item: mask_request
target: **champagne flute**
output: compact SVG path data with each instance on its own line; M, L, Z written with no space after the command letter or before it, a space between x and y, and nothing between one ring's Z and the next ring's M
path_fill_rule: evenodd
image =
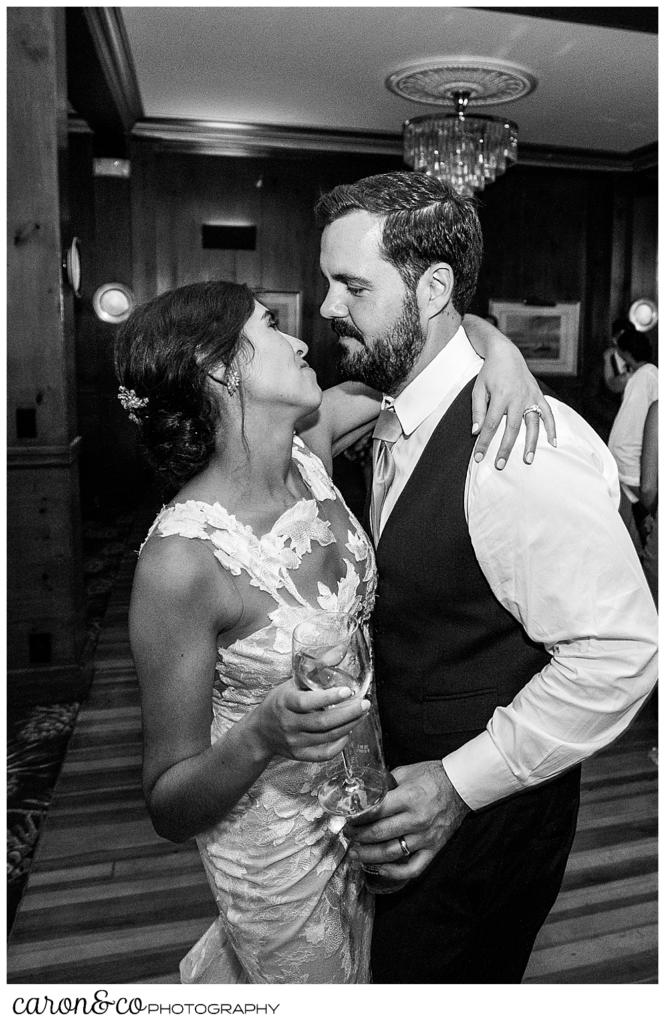
M354 696L364 697L369 688L372 675L371 655L361 623L351 616L333 613L320 613L300 623L293 633L293 666L296 683L302 689L312 690L348 686ZM341 754L342 768L335 771L321 786L318 793L319 802L328 813L349 818L362 813L378 805L385 795L389 785L375 715L371 712L358 722L351 732L347 744Z

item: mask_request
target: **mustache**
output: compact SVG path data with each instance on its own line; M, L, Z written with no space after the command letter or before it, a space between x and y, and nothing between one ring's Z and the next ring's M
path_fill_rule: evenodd
M331 330L339 337L350 337L355 339L364 344L364 337L360 331L349 321L342 318L335 318L330 321Z

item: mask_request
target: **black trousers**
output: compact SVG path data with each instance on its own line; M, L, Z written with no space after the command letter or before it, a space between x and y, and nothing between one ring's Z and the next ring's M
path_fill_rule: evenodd
M462 983L520 983L538 932L559 892L576 827L579 798L580 771L579 766L551 782L509 798L479 812L470 812L454 836L420 877L395 894L378 895L372 946L372 976L375 984Z

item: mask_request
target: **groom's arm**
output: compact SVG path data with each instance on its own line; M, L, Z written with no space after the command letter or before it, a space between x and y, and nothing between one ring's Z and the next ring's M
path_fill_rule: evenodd
M511 464L502 475L491 472L490 463L471 466L467 505L470 534L478 561L495 595L535 641L544 645L551 655L550 662L527 682L508 707L497 707L485 731L441 761L428 761L394 770L399 787L388 794L381 807L381 821L349 831L365 863L385 863L384 878L406 881L417 876L449 839L470 807L473 811L552 778L612 741L629 723L649 695L656 678L656 615L636 553L616 510L616 472L608 452L589 427L569 410L556 406L559 451L543 448L528 474L521 463ZM400 859L399 835L404 836L413 855L406 864L389 863Z

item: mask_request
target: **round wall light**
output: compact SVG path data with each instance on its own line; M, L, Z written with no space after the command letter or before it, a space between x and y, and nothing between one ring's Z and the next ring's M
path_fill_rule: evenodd
M658 320L658 313L656 303L647 298L640 298L632 303L628 312L628 318L633 325L638 331L645 332L649 331L654 327Z
M127 286L118 282L112 282L101 285L95 292L92 299L93 309L98 318L103 321L114 324L120 323L127 319L135 304L135 300L132 290Z

